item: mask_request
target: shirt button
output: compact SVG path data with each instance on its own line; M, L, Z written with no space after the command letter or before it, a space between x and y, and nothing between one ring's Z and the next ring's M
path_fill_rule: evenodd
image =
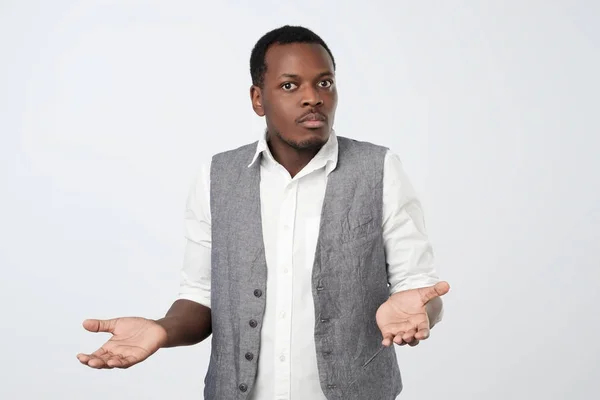
M280 359L281 362L284 362L286 358L285 357L284 355L281 355L279 359Z
M286 315L285 312L281 312L280 314L280 318L283 319L285 319Z
M238 386L240 387L238 387L241 392L246 392L248 388L246 384L243 383Z
M246 361L247 360L249 361L253 360L253 353L249 352L245 354Z
M256 320L253 319L249 321L249 323L250 327L255 328L256 328L258 324Z
M254 296L258 298L262 296L262 291L259 289L255 289L254 292Z
M288 272L288 268L284 268L284 273L287 274Z

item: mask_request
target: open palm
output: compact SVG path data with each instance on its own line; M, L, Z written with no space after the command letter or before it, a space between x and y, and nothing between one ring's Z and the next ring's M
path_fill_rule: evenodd
M102 332L111 333L112 337L101 347L92 354L78 354L77 357L81 363L93 368L127 368L144 360L154 353L166 342L167 334L164 328L152 320L136 317L127 317L108 320L101 320L91 319L83 321L83 327L90 332Z
M447 282L440 282L433 286L399 292L394 294L384 303L379 308L376 314L376 320L382 334L384 346L389 346L393 343L415 345L421 340L428 338L430 333L430 323L427 311L427 303L436 298L445 295L449 290L449 286Z

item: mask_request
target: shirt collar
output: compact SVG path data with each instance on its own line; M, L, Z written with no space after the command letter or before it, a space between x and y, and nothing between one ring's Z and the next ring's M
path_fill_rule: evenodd
M308 164L307 167L312 165L314 169L318 169L324 165L326 169L326 175L328 175L336 168L338 159L338 142L336 134L334 130L332 130L328 140ZM270 163L277 163L269 149L266 139L266 132L262 134L260 139L257 144L255 153L248 167L249 168L256 163L259 157L265 157L266 161Z

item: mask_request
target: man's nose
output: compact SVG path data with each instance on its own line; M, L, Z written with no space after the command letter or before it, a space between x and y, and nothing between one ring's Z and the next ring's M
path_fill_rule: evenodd
M306 107L316 107L322 105L323 103L322 97L321 97L319 92L316 88L310 87L304 90L303 93L302 105Z

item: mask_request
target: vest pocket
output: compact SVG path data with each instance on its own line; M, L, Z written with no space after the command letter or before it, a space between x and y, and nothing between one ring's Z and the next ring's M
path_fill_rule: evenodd
M351 387L360 379L364 379L365 375L364 374L369 370L369 366L373 361L378 360L378 356L387 348L385 346L381 345L379 349L370 357L367 359L357 371L357 374L355 378L350 382L348 386Z
M388 347L382 346L359 367L357 366L354 379L345 387L346 396L343 398L352 399L367 399L388 400L395 399L402 389L402 382L398 366L395 355L395 345Z
M362 368L365 368L386 348L382 345L378 351L372 356L363 364Z

